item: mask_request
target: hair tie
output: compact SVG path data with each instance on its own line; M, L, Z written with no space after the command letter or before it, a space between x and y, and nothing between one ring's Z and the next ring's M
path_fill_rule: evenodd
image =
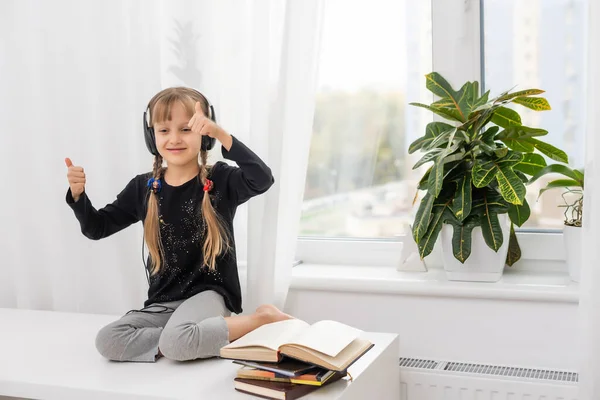
M206 192L208 192L212 190L213 186L213 181L207 179L206 178L205 183L203 190Z
M147 183L147 187L149 187L156 195L161 189L161 183L160 179L152 178L150 178Z

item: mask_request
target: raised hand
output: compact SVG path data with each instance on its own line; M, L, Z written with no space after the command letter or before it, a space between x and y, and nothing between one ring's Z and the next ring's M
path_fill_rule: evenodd
M196 102L195 107L195 112L187 125L192 129L192 132L202 135L202 136L207 135L214 138L218 138L220 134L221 128L213 121L204 115L200 102Z
M196 102L195 107L195 112L187 125L193 130L191 131L202 136L208 135L209 137L216 138L224 146L226 150L230 150L232 143L232 137L223 129L213 121L204 115L200 102Z
M84 191L85 187L86 180L85 173L83 168L78 166L74 166L70 158L65 158L65 163L68 169L67 173L67 177L70 187L72 196L75 202L76 202Z

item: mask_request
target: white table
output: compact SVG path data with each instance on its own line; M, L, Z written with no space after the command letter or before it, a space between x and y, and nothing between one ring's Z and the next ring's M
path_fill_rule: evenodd
M176 362L163 358L155 363L122 363L105 360L97 352L94 345L95 335L100 328L119 317L114 316L11 309L0 308L0 397L5 396L40 399L80 400L171 399L251 399L255 397L235 391L233 380L239 366L227 360L217 358L187 362ZM364 336L376 345L349 369L354 381L342 380L319 389L302 399L369 399L400 399L398 339L396 334L366 332Z

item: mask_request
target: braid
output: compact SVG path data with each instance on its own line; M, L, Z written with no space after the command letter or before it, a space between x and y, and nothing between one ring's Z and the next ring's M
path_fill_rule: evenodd
M200 177L202 185L204 185L208 176L207 160L208 152L203 150L200 153L201 160L200 173Z
M159 271L162 265L163 249L160 232L159 219L158 195L151 190L148 197L147 212L144 224L144 238L150 254L153 266L151 273L153 275ZM155 179L161 179L164 171L162 167L163 159L161 155L156 155L154 159L153 170L152 174Z
M216 270L216 257L230 249L227 232L223 225L222 220L215 210L211 202L209 192L205 191L203 196L201 209L203 218L205 222L204 229L206 234L203 245L203 265L207 265L210 270ZM202 185L205 185L208 178L208 173L207 160L208 152L204 150L200 152L201 161L200 170L200 177Z
M163 160L162 156L159 154L155 156L153 166L153 177L156 179L160 179L162 176L163 172L162 163L163 165Z

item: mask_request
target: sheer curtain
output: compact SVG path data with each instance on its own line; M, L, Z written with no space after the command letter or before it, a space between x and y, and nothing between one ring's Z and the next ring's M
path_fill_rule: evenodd
M321 1L188 1L20 1L4 1L0 18L0 156L3 162L0 238L0 307L10 307L119 314L142 304L147 289L141 256L142 234L141 223L96 243L80 235L78 223L64 200L67 188L65 156L86 169L86 191L97 208L109 203L134 175L150 170L153 160L143 144L141 114L150 97L162 88L177 85L193 86L206 94L215 106L220 125L252 148L272 167L276 182L270 191L241 207L236 218L236 241L242 269L247 259L249 283L243 305L250 312L258 303L275 302L282 307L289 282L312 123ZM212 163L221 157L219 148L211 156Z

